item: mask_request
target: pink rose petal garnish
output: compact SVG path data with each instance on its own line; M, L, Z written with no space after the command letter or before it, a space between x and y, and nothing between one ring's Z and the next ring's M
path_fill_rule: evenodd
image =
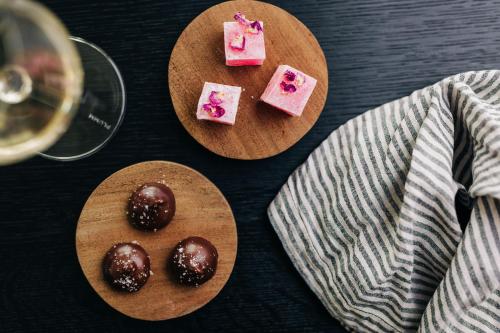
M296 92L297 88L296 89L295 85L286 83L285 81L282 81L280 84L281 89L286 93L292 93Z
M261 26L259 21L252 21L254 22L250 23L250 28L257 30L257 32L263 30Z
M203 104L203 110L207 112L211 116L215 118L219 118L223 116L225 114L225 110L221 107L217 105L215 105L215 106L208 103L207 104Z
M287 80L293 82L295 80L296 76L297 75L293 72L289 70L286 70L284 74L284 75L286 79Z
M241 24L245 25L249 25L250 23L250 21L246 19L245 15L244 15L240 12L236 12L234 16L234 19Z
M259 21L255 21L250 24L251 28L255 29L259 31L263 31L263 29Z
M261 25L259 21L253 21L253 22L247 19L241 12L237 12L234 16L234 19L239 23L243 25L248 27L245 31L252 34L257 34L261 31L263 31L262 25Z
M252 34L257 34L261 31L263 31L263 29L259 21L255 21L251 23L250 22L250 26L246 31Z
M202 109L207 112L211 112L213 107L211 104L207 103L205 104L203 104Z
M306 79L304 75L300 73L298 73L296 77L296 83L299 87L303 85L305 83L305 79Z
M245 38L242 34L238 34L231 40L230 45L230 47L233 49L240 50L244 50L245 48L246 39Z
M211 115L212 116L216 118L218 118L222 117L225 113L225 109L219 106L215 106L215 111L212 112Z
M216 106L222 104L223 102L224 93L216 91L212 91L209 96L209 100L211 105Z

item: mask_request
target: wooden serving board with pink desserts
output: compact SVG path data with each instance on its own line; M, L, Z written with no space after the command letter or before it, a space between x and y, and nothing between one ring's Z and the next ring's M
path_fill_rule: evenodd
M182 124L194 139L211 151L219 155L230 158L249 160L266 158L283 152L299 141L314 125L321 113L326 101L328 89L328 71L325 56L317 40L307 27L291 14L273 5L257 1L238 0L225 2L212 7L202 13L189 24L178 39L170 58L168 78L170 93L175 111ZM243 12L249 20L263 21L266 58L261 66L227 66L225 59L224 23L233 21L236 12ZM279 65L288 65L317 80L315 87L300 117L295 117L259 100ZM232 86L241 87L241 94L235 124L230 125L197 119L198 104L205 82L210 82Z
M76 248L79 262L84 274L92 287L103 300L115 309L130 317L146 320L163 320L178 317L192 312L206 304L218 294L228 280L234 266L237 249L237 232L233 213L226 199L216 186L201 174L190 168L173 162L154 161L137 164L123 169L110 176L97 187L86 202L79 219L76 234ZM207 239L216 247L218 254L217 270L211 279L198 287L179 285L168 272L168 259L172 250L180 240L192 236L198 236ZM104 278L102 265L105 254L114 243L136 242L147 251L150 257L152 273L144 286L138 291L130 293L113 289ZM129 196L143 183L160 182L170 187L175 196L176 206L175 215L169 225L155 232L145 232L130 225L126 214Z

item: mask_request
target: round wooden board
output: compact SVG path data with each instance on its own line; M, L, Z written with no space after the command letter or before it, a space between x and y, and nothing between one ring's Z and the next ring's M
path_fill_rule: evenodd
M197 171L182 165L169 162L154 161L137 164L123 169L110 176L97 187L86 202L79 220L76 233L76 248L79 261L86 278L97 293L113 308L130 317L146 320L163 320L182 316L198 309L214 298L220 291L228 280L234 265L237 249L237 234L235 221L231 208L223 195L214 184ZM171 279L166 268L167 258L175 245L181 240L190 236L201 236L212 242L217 248L219 255L217 271L213 278L198 288L180 286ZM150 255L153 274L143 288L134 294L115 291L104 281L102 273L102 260L107 250L114 244L120 242L130 242L136 240ZM167 227L155 233L143 232L132 227L127 219L126 211L129 195L143 183L160 181L170 186L175 195L177 208L175 217Z
M185 29L177 41L170 58L168 79L170 92L174 108L180 121L193 138L212 152L225 157L248 160L260 159L272 156L284 151L300 140L315 124L325 105L328 89L328 71L325 56L317 40L304 24L287 12L273 5L256 1L237 0L225 2L214 6L205 11L193 20ZM223 22L232 20L236 11L241 11L251 20L257 19L264 22L264 28L267 58L262 66L229 67L225 65L223 33ZM317 84L301 117L292 117L258 100L279 64L287 64L317 79ZM235 125L231 126L196 120L197 103L205 81L237 86L243 89Z

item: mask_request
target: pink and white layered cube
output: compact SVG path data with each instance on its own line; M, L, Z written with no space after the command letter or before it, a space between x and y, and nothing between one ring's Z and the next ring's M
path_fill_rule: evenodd
M234 15L235 22L224 22L224 35L225 51L226 65L231 66L262 65L266 57L264 36L263 25L263 21L250 21L242 14L239 12Z
M225 85L215 83L205 82L197 107L197 119L202 120L206 120L230 125L234 125L236 118L241 91L241 87Z
M317 80L310 76L298 70L287 65L279 65L272 77L260 99L264 102L273 106L287 113L292 116L301 116L306 105L316 85Z

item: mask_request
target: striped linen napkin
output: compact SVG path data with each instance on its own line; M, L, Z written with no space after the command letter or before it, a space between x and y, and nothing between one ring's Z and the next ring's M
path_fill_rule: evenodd
M331 314L349 330L363 332L500 332L500 71L481 71L456 75L357 117L333 132L290 177L268 209L269 218L297 270Z

